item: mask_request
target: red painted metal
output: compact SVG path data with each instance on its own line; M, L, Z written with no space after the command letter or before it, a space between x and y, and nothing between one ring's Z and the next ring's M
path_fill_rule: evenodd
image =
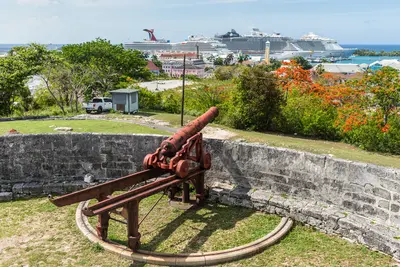
M120 178L98 185L85 189L69 194L53 199L51 197L50 201L57 206L60 207L73 204L92 199L98 199L102 195L110 195L116 191L119 191L131 186L145 181L149 179L154 178L166 173L166 170L156 169L150 169L152 170L147 170L133 174Z
M164 141L161 145L162 151L161 149L161 154L165 156L171 156L175 154L186 142L190 138L201 131L206 125L212 121L218 116L219 112L216 107L212 107L205 113L193 121L176 133L171 137Z
M154 29L144 29L143 31L147 32L149 35L149 40L152 41L157 41L157 39L154 34Z
M218 115L218 109L213 107L204 114L183 128L171 137L164 141L155 153L147 155L143 162L144 171L133 174L89 188L50 200L54 204L60 207L91 199L97 199L99 202L81 211L87 216L98 216L98 223L96 227L98 236L105 240L107 239L110 216L110 212L123 216L127 221L127 227L128 245L132 250L136 250L140 247L139 218L139 204L142 199L163 191L168 193L169 199L175 199L175 195L182 186L182 201L186 203L190 202L189 183L193 184L196 190L196 203L201 205L204 201L205 197L204 182L204 174L211 166L211 155L204 150L202 134L199 132ZM114 197L110 196L116 191L119 191L150 179L161 176L168 173L172 175L131 190L126 193Z

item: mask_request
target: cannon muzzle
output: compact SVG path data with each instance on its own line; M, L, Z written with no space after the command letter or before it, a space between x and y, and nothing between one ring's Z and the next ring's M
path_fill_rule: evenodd
M162 151L161 149L161 154L165 156L172 156L185 144L188 139L196 134L202 130L207 124L211 122L217 117L219 113L218 108L212 106L208 111L184 127L176 133L171 137L164 141L161 145Z

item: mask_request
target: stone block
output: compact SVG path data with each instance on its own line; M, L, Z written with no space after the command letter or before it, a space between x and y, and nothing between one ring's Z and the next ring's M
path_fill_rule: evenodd
M376 196L383 198L387 200L391 200L391 194L390 192L386 190L381 188L376 187L372 189L372 193Z
M314 184L315 183L309 181L305 181L298 179L289 178L287 183L295 188L302 188L314 190L318 187Z
M375 204L376 202L375 198L369 196L361 193L345 193L344 198L346 199L350 199L366 203L371 204Z
M230 192L230 196L236 198L245 199L249 200L251 197L251 193L249 188L240 187L236 187Z
M48 195L49 194L60 195L65 193L64 184L62 183L48 183L50 184L45 184L43 187L43 192Z
M396 204L392 204L391 207L391 211L393 212L397 212L395 213L399 212L400 208L400 206Z
M292 187L288 185L279 183L273 183L271 186L271 190L274 192L278 193L282 193L289 194L291 190Z
M379 200L378 203L378 207L388 210L389 210L390 206L390 205L389 201L383 200Z
M12 189L13 194L23 194L24 192L23 193L23 188L24 184L22 183L17 183L19 184L15 184Z
M257 190L251 194L251 200L254 202L261 202L267 204L269 200L272 196L273 195L269 192L262 190Z
M3 202L12 201L13 197L13 193L11 192L0 192L0 202Z

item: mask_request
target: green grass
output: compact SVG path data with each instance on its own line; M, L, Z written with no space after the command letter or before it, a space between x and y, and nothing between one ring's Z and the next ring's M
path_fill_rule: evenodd
M251 131L245 131L233 129L225 126L212 123L211 126L223 128L236 134L231 140L243 139L249 142L253 142L265 144L276 147L281 147L319 154L325 154L332 155L333 157L391 167L400 168L400 156L388 155L376 153L368 152L354 146L340 142L335 142L303 138L294 136L282 135L274 133L263 133ZM172 133L143 126L136 125L131 123L95 120L73 121L56 120L54 121L24 121L0 122L0 135L4 134L12 128L13 128L24 134L39 133L56 133L50 126L54 125L59 127L62 126L72 127L75 132L119 133L145 133L169 135ZM138 113L139 116L147 117L168 122L174 127L180 127L180 115L158 112L147 111ZM112 113L105 116L108 118L132 118L132 115L123 115ZM196 118L192 116L184 115L184 124Z
M121 133L156 134L169 135L170 133L160 130L125 122L120 122L96 120L46 120L44 121L22 121L0 122L0 135L4 135L12 128L23 134L53 133L57 133L52 126L61 127L72 127L74 132L83 132L106 133Z
M341 142L335 142L320 140L310 139L274 133L263 133L251 131L245 131L233 129L222 125L214 124L210 125L231 131L237 134L232 140L243 139L249 142L255 142L270 145L268 146L288 148L317 154L325 154L332 155L333 157L356 161L397 168L400 168L400 156L382 154L369 152L348 144ZM176 127L180 127L180 115L175 114L148 112L155 119L166 121L171 123L172 126ZM194 119L196 117L184 115L184 120L186 123Z
M250 142L256 142L266 144L270 146L288 148L318 154L325 154L332 155L333 157L356 161L397 168L400 168L400 156L380 154L381 153L374 153L366 151L351 145L340 142L335 142L302 138L298 137L267 133L263 133L230 129L228 129L237 134L233 139L244 139Z
M75 213L76 205L57 209L44 198L32 200L0 203L0 266L130 266L131 262L111 253L106 252L97 244L90 243L79 231L75 224ZM153 251L168 252L184 252L207 251L224 249L250 242L264 235L275 227L281 219L274 215L268 215L244 208L232 207L216 204L208 204L202 209L184 211L169 207L165 197L139 228L142 235L142 247ZM355 245L336 237L325 235L305 226L297 225L292 230L280 243L263 252L248 259L223 265L227 266L393 266L393 262L390 257L371 251L360 245ZM112 222L110 228L110 238L121 243L126 243L126 226ZM140 209L142 217L159 197L158 195L146 199L141 202Z

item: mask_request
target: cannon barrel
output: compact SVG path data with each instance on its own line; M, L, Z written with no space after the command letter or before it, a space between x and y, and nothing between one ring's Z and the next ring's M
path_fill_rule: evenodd
M161 147L162 149L161 154L165 156L171 156L175 154L186 142L189 138L193 136L197 133L201 131L207 124L211 122L217 117L219 113L218 108L212 106L208 111L193 121L173 135L173 136L162 142Z

